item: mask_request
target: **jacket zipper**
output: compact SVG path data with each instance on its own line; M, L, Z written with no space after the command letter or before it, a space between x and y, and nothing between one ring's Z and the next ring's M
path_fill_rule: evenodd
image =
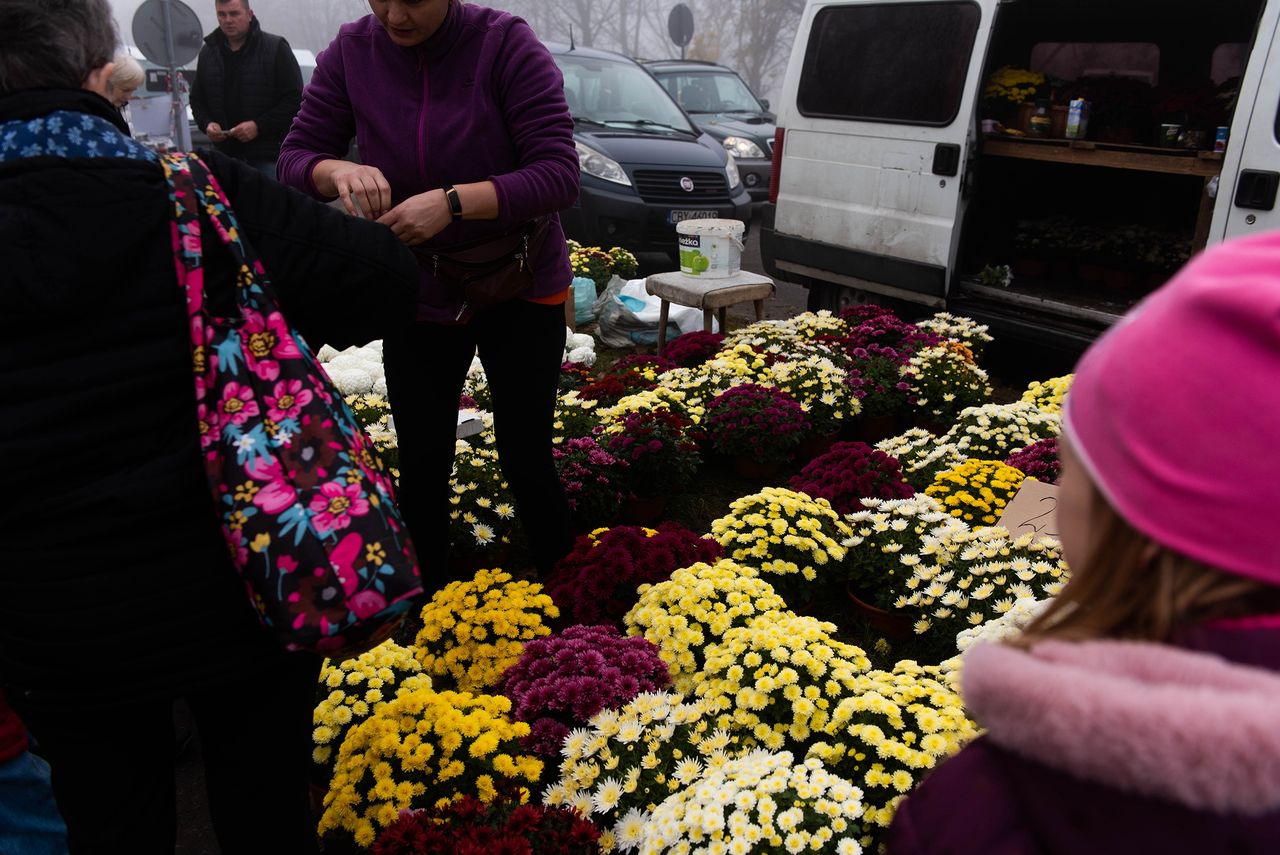
M422 104L420 108L418 154L420 177L423 186L427 185L426 164L426 132L427 114L429 103L429 77L424 49L419 52L419 66L422 73Z

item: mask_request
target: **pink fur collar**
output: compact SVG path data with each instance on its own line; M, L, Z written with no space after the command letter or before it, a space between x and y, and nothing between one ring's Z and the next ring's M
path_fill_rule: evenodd
M1257 815L1280 809L1280 674L1233 664L1216 656L1150 643L1098 641L1083 643L1045 642L1029 653L998 644L978 645L965 653L962 677L966 704L995 743L1015 753L1083 779L1217 813Z

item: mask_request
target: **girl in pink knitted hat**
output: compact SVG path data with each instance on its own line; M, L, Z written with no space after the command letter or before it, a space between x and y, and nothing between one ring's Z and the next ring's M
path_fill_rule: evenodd
M1072 579L1051 607L1014 644L978 646L967 652L962 673L966 705L988 733L932 773L899 807L887 842L890 854L1155 853L1280 853L1280 535L1273 521L1280 504L1280 233L1229 243L1204 254L1102 337L1082 358L1065 406L1058 524Z

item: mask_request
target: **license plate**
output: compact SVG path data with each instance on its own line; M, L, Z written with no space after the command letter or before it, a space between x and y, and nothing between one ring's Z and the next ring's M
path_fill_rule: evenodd
M697 210L673 210L669 212L667 220L669 224L674 225L682 221L700 219L715 219L720 217L719 211Z

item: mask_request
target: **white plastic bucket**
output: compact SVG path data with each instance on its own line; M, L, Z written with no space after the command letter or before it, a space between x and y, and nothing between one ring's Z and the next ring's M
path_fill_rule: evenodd
M712 279L732 276L739 271L743 246L742 239L745 233L745 223L737 220L723 219L682 220L676 226L681 272L689 276Z

